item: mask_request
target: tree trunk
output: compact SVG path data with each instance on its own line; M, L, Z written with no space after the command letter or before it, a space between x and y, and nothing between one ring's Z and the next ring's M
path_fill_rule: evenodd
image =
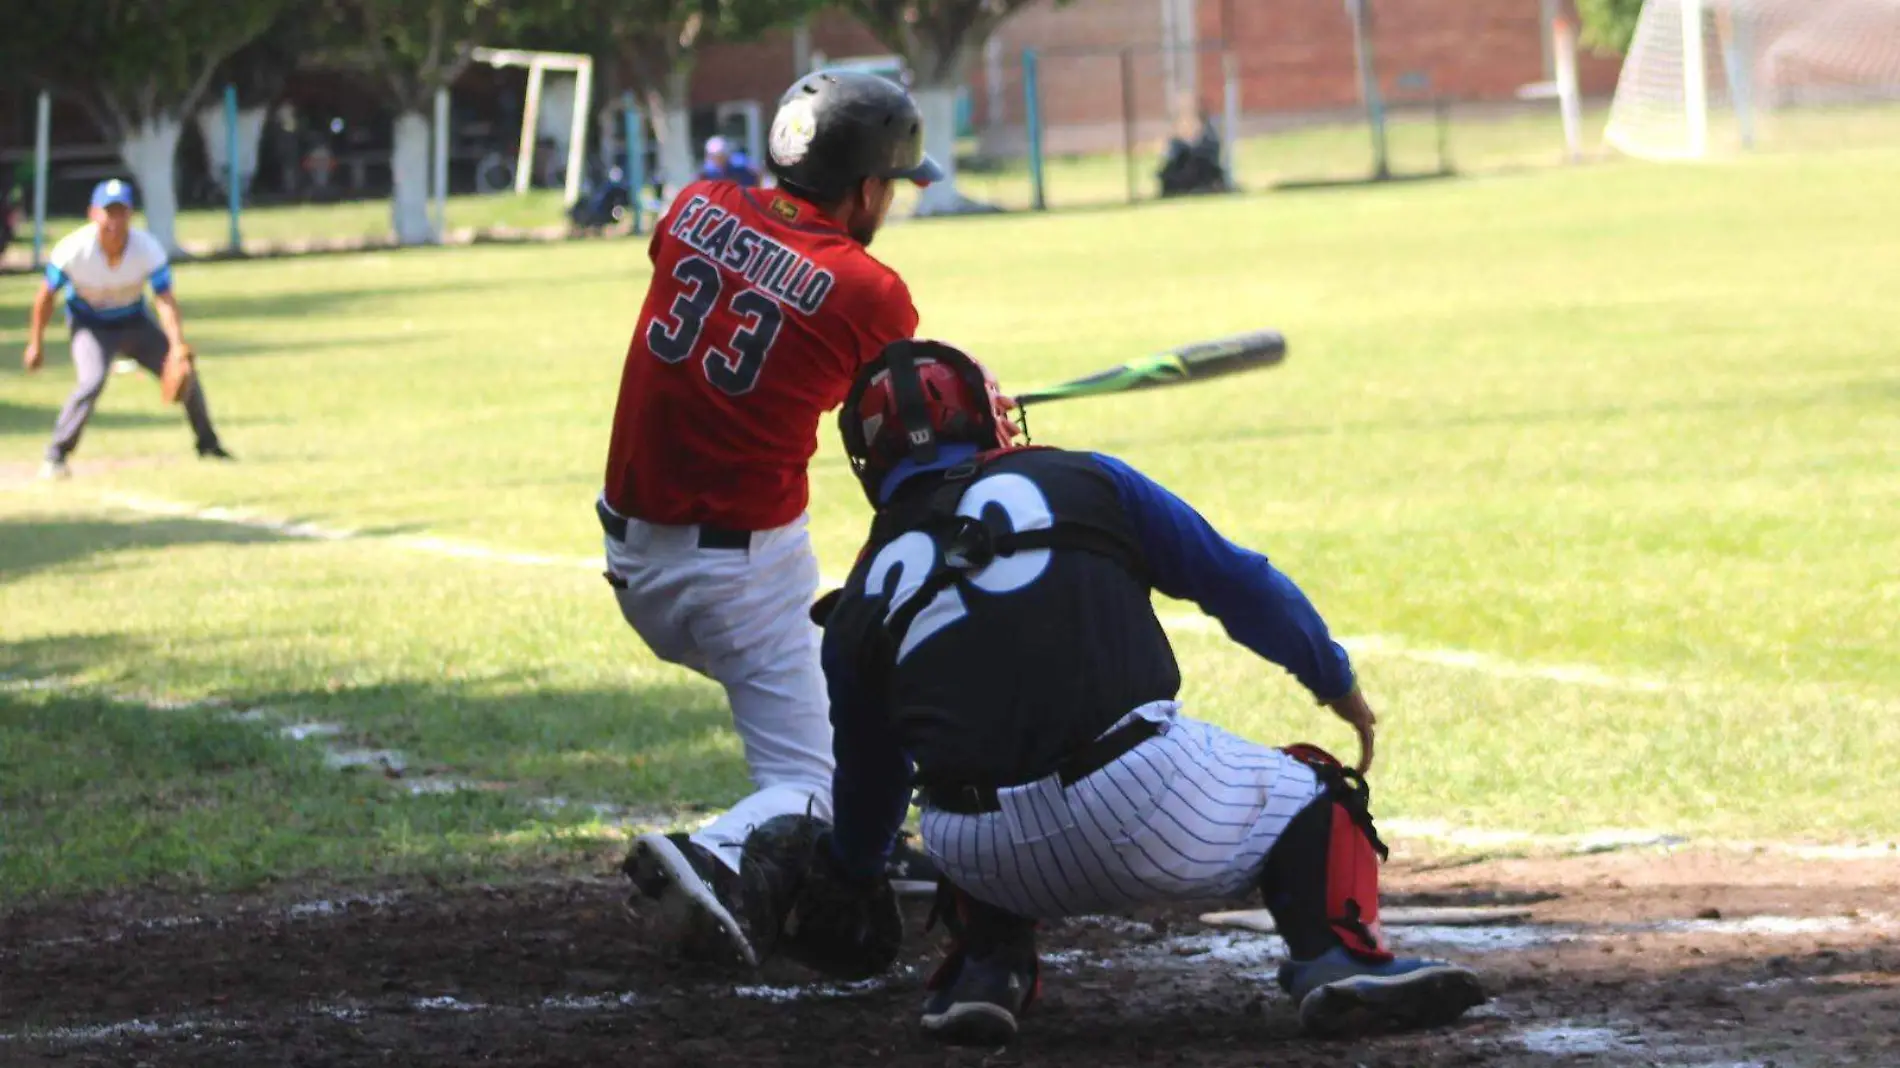
M392 226L398 243L404 245L431 243L437 239L429 215L429 184L430 124L422 113L414 110L404 110L394 123L391 160L392 180Z
M659 176L668 198L693 180L697 172L691 139L689 103L690 69L682 63L682 69L675 69L668 74L658 92L649 89L645 94L654 137L658 144L658 162Z
M952 75L947 84L933 84L920 78L913 95L917 102L924 129L925 151L944 169L945 177L920 191L915 210L917 216L960 214L994 211L995 207L974 201L962 195L956 187L956 106L961 79Z
M221 100L218 104L198 109L196 119L211 179L223 190L228 174L229 158L224 144L227 130L224 107ZM258 155L266 113L265 107L254 105L240 108L238 112L238 162L240 191L247 193L255 178L258 166Z
M175 225L178 206L175 182L176 149L184 126L176 116L162 114L141 119L138 124L125 132L118 145L119 154L131 172L134 182L137 202L145 217L145 227L171 254L180 251L176 240Z
M956 104L963 80L963 63L959 60L946 61L937 56L922 53L912 65L918 76L913 91L923 125L925 150L944 170L945 178L921 190L915 210L917 216L964 214L997 211L995 207L966 198L956 189Z

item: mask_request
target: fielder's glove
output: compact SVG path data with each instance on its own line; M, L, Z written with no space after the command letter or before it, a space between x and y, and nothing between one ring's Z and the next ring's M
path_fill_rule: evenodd
M895 962L902 944L902 917L895 891L882 868L873 876L859 878L842 870L833 853L829 831L815 835L805 871L792 905L783 922L779 949L788 957L827 976L847 980L862 980L881 974Z

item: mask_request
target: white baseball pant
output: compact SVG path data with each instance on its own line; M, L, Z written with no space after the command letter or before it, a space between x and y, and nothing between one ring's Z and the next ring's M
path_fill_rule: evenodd
M925 807L920 827L927 851L956 886L977 898L1021 916L1051 918L1116 909L1159 900L1236 897L1256 882L1264 859L1291 819L1323 792L1313 771L1281 750L1254 743L1209 724L1180 716L1178 702L1164 701L1140 706L1116 723L1117 728L1140 718L1158 723L1162 730L1099 770L1064 788L1056 775L998 792L1001 811L967 816Z
M709 677L725 689L755 791L691 837L737 872L744 840L753 827L778 815L807 813L830 820L833 759L827 695L820 659L821 632L808 618L821 578L804 516L784 527L752 534L748 549L700 549L697 526L662 526L629 519L624 542L605 537L607 569L625 583L614 588L622 614L656 656Z

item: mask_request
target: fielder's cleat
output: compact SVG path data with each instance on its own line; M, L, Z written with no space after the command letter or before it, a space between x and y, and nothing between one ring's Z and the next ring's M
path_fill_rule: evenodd
M39 479L50 481L65 480L71 478L71 471L69 465L62 459L45 459L39 469Z
M684 833L664 834L650 833L639 837L622 866L639 894L658 904L658 923L664 937L691 957L708 960L735 954L749 966L756 966L760 959L739 916L743 915L740 877Z
M224 449L221 444L214 443L208 446L198 446L197 451L198 457L202 460L215 460L234 461L236 457Z
M959 1046L997 1047L1009 1043L1018 1033L1018 1019L1035 997L1038 981L1035 964L1022 965L1003 954L983 958L969 957L958 953L947 959L929 984L930 992L921 1021L926 1033L942 1043Z
M916 897L930 896L936 893L940 875L937 865L922 849L912 844L911 835L901 831L886 862L886 873L896 893L901 896Z
M1443 1026L1488 999L1477 976L1468 968L1442 961L1402 958L1383 964L1371 964L1354 957L1342 948L1336 948L1312 960L1282 964L1278 983L1296 1002L1303 1030L1321 1037L1355 1036Z

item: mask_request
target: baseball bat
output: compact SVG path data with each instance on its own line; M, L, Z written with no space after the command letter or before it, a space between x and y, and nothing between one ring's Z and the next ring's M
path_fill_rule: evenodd
M1283 335L1279 331L1262 330L1185 345L1071 381L1013 394L1018 405L1081 397L1128 392L1199 381L1276 365L1285 359L1287 348Z

